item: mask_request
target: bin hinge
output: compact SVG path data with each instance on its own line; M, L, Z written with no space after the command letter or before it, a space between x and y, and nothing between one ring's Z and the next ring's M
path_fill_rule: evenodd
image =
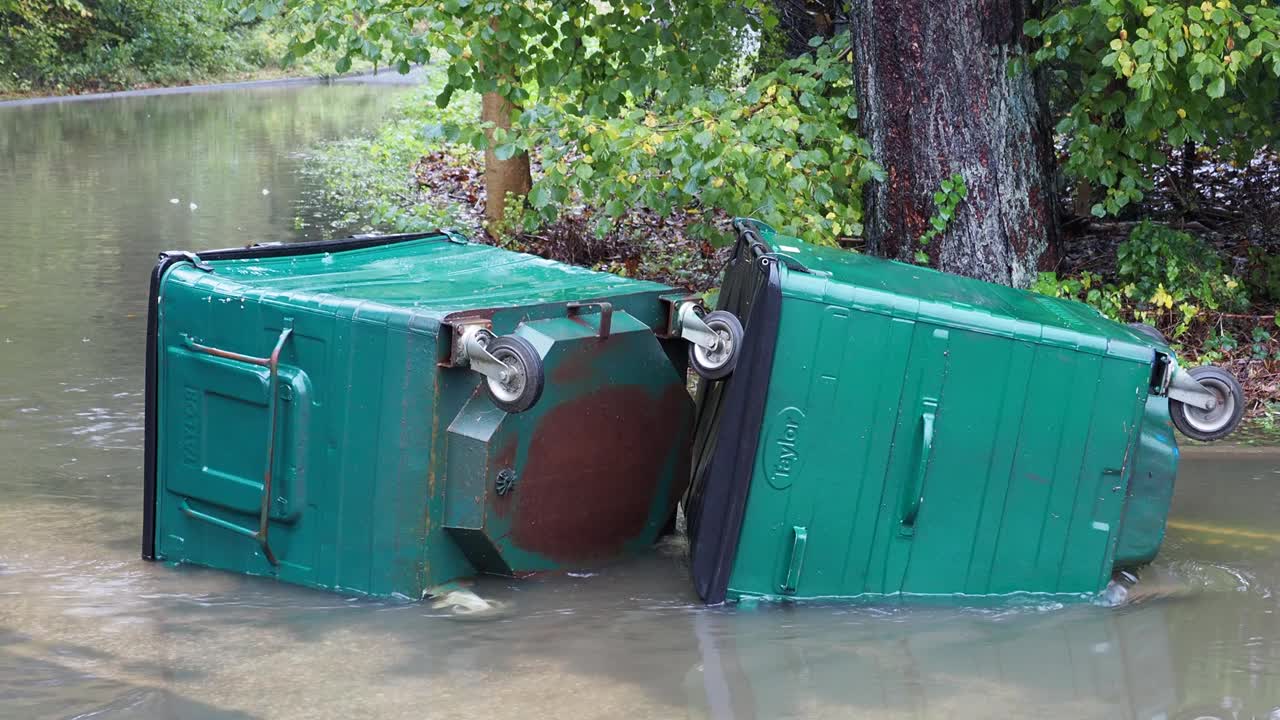
M204 272L212 272L214 267L201 260L197 254L189 251L181 251L174 254L184 258L196 268Z

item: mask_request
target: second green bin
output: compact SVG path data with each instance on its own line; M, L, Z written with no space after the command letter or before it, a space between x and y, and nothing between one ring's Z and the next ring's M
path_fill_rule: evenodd
M878 597L897 595L991 596L1018 593L1084 597L1105 589L1115 565L1135 453L1140 449L1149 398L1167 360L1142 338L1083 305L917 267L802 243L749 221L739 221L740 239L722 286L720 306L746 321L746 339L734 374L727 382L702 384L694 449L695 472L689 505L692 568L698 592L707 603L746 597L783 598ZM1160 544L1168 496L1143 508L1159 516L1127 519L1146 534L1127 549L1129 562L1145 562ZM1158 449L1151 481L1171 486L1176 450Z

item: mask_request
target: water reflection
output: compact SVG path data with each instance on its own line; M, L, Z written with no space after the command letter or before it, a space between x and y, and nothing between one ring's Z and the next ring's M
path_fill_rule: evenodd
M1276 451L1191 452L1185 457L1168 544L1121 608L1037 606L980 609L822 606L705 609L696 604L678 546L585 576L481 581L473 588L503 611L469 618L429 604L359 601L201 569L156 566L139 561L142 347L147 274L158 250L322 236L327 214L298 168L298 152L316 140L369 128L395 99L395 88L348 86L243 91L0 109L0 477L0 717L203 718L277 717L692 718L852 717L899 718L1266 718L1280 715L1280 637L1274 592L1280 579L1280 533L1272 529L1280 507Z

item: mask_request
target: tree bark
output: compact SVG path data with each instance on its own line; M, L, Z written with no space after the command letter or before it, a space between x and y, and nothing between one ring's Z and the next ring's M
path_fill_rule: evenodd
M865 201L868 248L881 255L909 261L917 249L924 249L933 265L945 271L1025 288L1055 258L1057 247L1056 202L1052 180L1053 156L1045 99L1038 74L1028 71L1021 29L1030 9L1030 0L958 0L941 4L926 0L858 0L855 4L853 26L861 128L872 146L874 159L886 169L887 181L868 184ZM943 234L922 247L918 242L936 211L933 196L943 180L958 172L964 176L969 191ZM1011 72L1010 61L1019 61L1020 68Z
M500 160L496 155L491 131L485 131L490 140L485 153L485 164L484 179L486 198L485 212L487 220L492 224L501 222L505 218L506 200L508 193L521 197L526 196L531 189L531 173L528 153L518 153L506 160ZM499 93L492 92L482 95L482 122L492 122L496 127L511 129L511 120L515 107Z

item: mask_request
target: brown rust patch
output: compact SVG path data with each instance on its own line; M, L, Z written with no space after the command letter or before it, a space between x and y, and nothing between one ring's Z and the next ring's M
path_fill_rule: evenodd
M563 360L552 369L550 376L551 382L556 385L568 385L575 384L588 380L601 368L606 366L603 356L610 348L612 339L593 338L584 338L575 342L573 352L563 354ZM595 328L589 328L594 332Z
M544 415L531 441L524 472L515 494L516 512L511 531L516 545L560 562L594 562L619 553L628 542L641 538L654 539L687 484L689 456L688 432L692 417L692 402L683 387L672 385L658 398L638 386L609 387L558 406ZM671 482L665 506L656 515L654 506L661 487Z

